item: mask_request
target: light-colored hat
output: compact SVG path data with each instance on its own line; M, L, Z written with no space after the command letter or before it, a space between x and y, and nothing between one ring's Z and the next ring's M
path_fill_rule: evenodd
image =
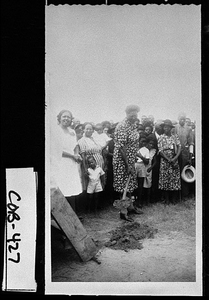
M183 169L181 175L181 177L185 182L190 183L194 182L196 178L196 172L194 167L190 165L186 165Z

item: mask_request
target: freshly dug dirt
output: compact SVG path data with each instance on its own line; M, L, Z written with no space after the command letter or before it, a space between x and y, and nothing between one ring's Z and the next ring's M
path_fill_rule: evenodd
M98 251L98 258L102 264L98 264L94 261L82 262L73 247L66 249L58 236L52 235L52 282L80 282L84 283L91 282L99 283L106 282L195 282L196 278L196 219L195 198L190 200L173 205L165 205L161 203L157 203L143 208L144 215L132 215L134 222L132 223L120 219L119 213L114 207L109 206L99 211L97 215L93 213L82 215L82 223L85 228L96 244Z
M124 224L121 226L116 228L115 230L111 231L111 237L109 241L105 243L105 246L114 249L118 249L122 250L127 251L131 249L141 249L143 248L142 241L139 241L146 238L154 238L154 235L157 231L157 229L152 228L145 224L140 225L140 223L136 222L132 223Z

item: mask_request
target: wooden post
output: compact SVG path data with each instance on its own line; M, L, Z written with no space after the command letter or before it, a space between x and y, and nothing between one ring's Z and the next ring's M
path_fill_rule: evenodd
M71 207L64 196L58 188L51 188L51 212L54 218L65 234L70 241L80 257L83 261L87 261L91 259L95 256L97 252L96 247L91 237L87 233L85 229L76 214Z

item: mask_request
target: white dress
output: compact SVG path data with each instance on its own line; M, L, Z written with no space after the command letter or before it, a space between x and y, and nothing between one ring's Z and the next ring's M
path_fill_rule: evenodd
M68 157L61 157L58 164L58 165L56 177L57 185L65 197L66 196L70 196L77 195L81 193L82 193L82 188L81 179L79 173L79 166L77 162L76 162L72 159ZM62 151L64 151L71 154L74 154L74 150L77 144L77 141L75 131L69 127L68 126L68 130L66 133L60 126L60 137L59 141L61 144Z

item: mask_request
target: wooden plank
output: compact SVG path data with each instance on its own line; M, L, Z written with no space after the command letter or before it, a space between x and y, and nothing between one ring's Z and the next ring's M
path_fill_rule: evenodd
M77 216L64 196L59 189L52 188L51 191L51 211L54 218L70 241L80 257L83 261L87 261L91 259L95 256L97 252L96 247L91 237L87 233L85 229Z

